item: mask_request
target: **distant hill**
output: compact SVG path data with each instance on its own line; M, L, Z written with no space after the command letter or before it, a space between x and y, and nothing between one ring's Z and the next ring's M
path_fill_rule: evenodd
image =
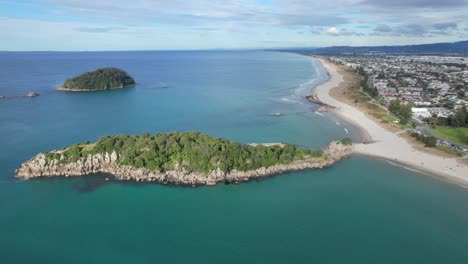
M468 54L468 41L459 41L461 42L447 43L443 43L425 44L415 45L393 46L359 46L355 47L349 46L336 46L320 48L314 49L307 52L317 54L355 54L374 53L397 54Z

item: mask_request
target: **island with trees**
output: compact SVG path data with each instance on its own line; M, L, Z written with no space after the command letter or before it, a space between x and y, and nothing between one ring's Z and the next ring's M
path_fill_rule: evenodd
M66 80L62 86L57 89L63 91L73 91L77 92L86 91L94 91L115 89L134 86L136 85L134 78L130 76L127 72L117 68L101 68L91 72L86 72L80 75L70 79Z
M286 172L308 169L328 167L351 154L351 141L347 139L330 143L326 148L316 150L303 148L290 144L271 143L267 144L240 144L229 140L213 137L197 132L172 132L152 135L145 133L139 136L133 135L125 135L105 136L93 143L87 142L70 146L62 149L39 154L30 160L22 164L16 172L18 178L25 179L48 176L78 176L99 173L106 173L114 175L117 180L132 180L142 182L157 182L167 184L200 185L213 185L220 182L240 182Z

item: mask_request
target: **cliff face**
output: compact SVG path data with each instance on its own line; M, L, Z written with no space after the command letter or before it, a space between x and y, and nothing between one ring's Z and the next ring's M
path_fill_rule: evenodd
M213 185L219 182L240 182L286 172L317 168L322 168L330 166L342 159L348 157L351 153L351 146L344 145L333 141L328 147L324 149L324 154L327 158L313 159L271 166L248 171L237 171L223 172L219 169L207 174L201 173L182 171L170 171L162 172L116 164L119 156L116 152L101 154L91 155L81 158L74 162L69 162L65 163L55 159L47 159L45 154L41 153L23 164L16 172L18 178L27 179L50 176L79 176L102 172L112 174L119 180L132 180L140 182L154 182L174 184L197 185Z

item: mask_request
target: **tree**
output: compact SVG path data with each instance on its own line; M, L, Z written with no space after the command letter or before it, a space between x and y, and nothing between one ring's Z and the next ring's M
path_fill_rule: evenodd
M68 89L91 90L95 90L115 88L119 88L127 86L135 85L135 80L126 72L120 69L116 68L101 68L91 72L86 72L76 77L66 80L62 86L63 88Z
M403 105L401 104L399 99L394 99L396 100L391 101L389 107L389 111L394 114L401 119L400 123L404 124L407 124L412 115L412 104L410 103L406 104L408 105Z
M437 139L435 137L431 136L424 138L424 142L426 147L436 147Z
M372 97L374 98L378 96L378 90L374 87L373 86L369 87L368 82L368 78L367 74L361 66L358 70L359 73L362 77L360 85L361 85L362 89Z
M435 137L431 136L427 136L427 137L423 135L417 133L412 131L411 136L416 138L416 140L417 140L424 143L425 147L436 147L437 143L437 139Z
M399 99L396 99L391 101L389 107L389 111L395 114L395 115L400 111L401 105L401 104Z
M452 120L453 125L457 127L463 127L468 125L467 120L468 122L468 117L467 108L464 106L457 110Z
M301 148L288 144L283 146L243 145L235 142L209 136L196 132L173 132L171 133L150 135L144 132L141 136L118 135L101 137L94 145L89 143L76 145L64 149L62 153L51 152L47 154L47 158L61 160L62 157L64 162L70 162L89 155L101 154L114 152L118 153L117 164L149 169L153 171L184 170L191 172L209 173L218 169L224 172L235 170L243 171L280 164L287 164L296 160L303 160L322 157L323 153L321 150L314 150Z
M413 104L409 103L408 104L400 106L400 110L398 114L402 119L410 120L409 119L411 118L412 114L412 105Z

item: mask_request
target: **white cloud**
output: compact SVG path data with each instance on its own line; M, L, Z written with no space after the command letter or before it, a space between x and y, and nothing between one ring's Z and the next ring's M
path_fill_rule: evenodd
M327 29L326 32L327 34L332 35L339 35L339 33L340 33L338 29L334 27L331 27Z
M7 31L9 40L0 42L0 50L10 47L34 47L40 44L44 46L57 47L61 45L62 49L106 49L100 40L111 39L115 48L137 49L142 48L151 49L186 48L191 45L195 48L236 47L262 47L269 43L281 43L285 45L310 43L311 46L328 45L332 36L335 44L343 38L343 44L379 44L393 39L395 43L401 43L400 37L413 37L407 41L434 40L440 41L443 33L444 40L450 41L458 37L468 25L468 5L461 5L464 0L450 0L445 7L440 0L396 0L338 0L334 1L282 0L259 1L255 0L136 0L132 1L120 0L38 0L29 5L20 5L15 2L0 0L3 5L14 4L23 8L28 12L9 14L0 10L0 14L11 17L0 21L0 29L5 39ZM81 38L72 43L66 41L54 42L70 35ZM130 42L132 38L138 38L138 42ZM419 5L427 8L418 9ZM174 42L171 46L169 40Z
M357 32L356 32L352 30L344 28L340 29L339 29L335 27L330 27L324 32L327 34L333 36L362 36L365 34Z

